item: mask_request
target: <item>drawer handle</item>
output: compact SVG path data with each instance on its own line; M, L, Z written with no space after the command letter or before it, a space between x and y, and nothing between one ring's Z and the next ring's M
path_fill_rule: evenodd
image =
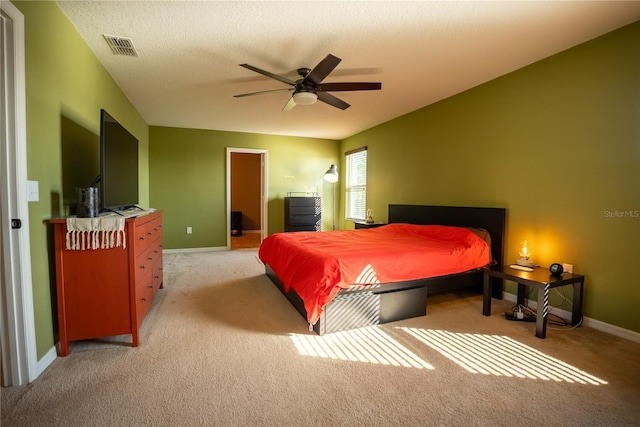
M152 260L151 261L154 259L150 256L149 255L148 260Z
M153 279L157 279L160 277L157 275L153 277L155 278Z
M153 233L151 232L146 233L151 236Z
M144 241L145 240L144 236L141 236L139 239L139 240Z
M153 286L151 285L147 286L151 289L153 289Z
M142 298L141 301L146 302L146 298Z
M141 269L145 269L147 267L145 265L141 265L140 267Z

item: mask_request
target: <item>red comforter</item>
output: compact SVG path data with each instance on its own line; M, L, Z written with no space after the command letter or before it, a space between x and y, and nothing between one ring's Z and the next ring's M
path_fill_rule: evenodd
M367 229L314 232L277 233L266 238L259 249L259 258L271 267L283 283L287 293L292 287L304 302L310 324L315 324L322 312L323 306L332 300L340 290L354 284L368 284L406 281L458 273L481 267L490 262L490 249L486 242L473 232L465 228L434 225L390 224L382 227Z

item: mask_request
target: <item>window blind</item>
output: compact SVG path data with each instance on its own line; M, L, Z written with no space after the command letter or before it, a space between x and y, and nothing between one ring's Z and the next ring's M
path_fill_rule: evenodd
M345 198L346 202L345 209L346 219L351 220L364 220L366 217L366 191L367 169L367 148L366 147L355 150L346 153L346 194Z

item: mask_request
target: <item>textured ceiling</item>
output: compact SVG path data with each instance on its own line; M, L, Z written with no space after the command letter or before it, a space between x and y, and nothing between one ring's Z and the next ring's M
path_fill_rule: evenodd
M640 19L640 2L590 1L502 1L387 2L371 1L332 2L160 1L57 1L59 6L147 122L152 125L341 139L478 85ZM287 112L281 111L290 96L290 92L273 92L250 97L234 98L236 94L288 87L282 83L238 66L247 63L293 80L297 80L296 68L312 68L329 53L341 58L341 62L324 82L357 81L383 82L381 91L337 92L333 94L352 105L344 111L320 102L310 106L298 106ZM140 57L115 56L104 39L104 34L131 38Z

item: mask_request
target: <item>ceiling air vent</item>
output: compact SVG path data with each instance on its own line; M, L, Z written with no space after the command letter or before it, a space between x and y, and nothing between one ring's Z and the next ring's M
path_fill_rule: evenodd
M115 55L120 55L137 57L139 56L133 44L131 39L122 37L107 35L103 35Z

